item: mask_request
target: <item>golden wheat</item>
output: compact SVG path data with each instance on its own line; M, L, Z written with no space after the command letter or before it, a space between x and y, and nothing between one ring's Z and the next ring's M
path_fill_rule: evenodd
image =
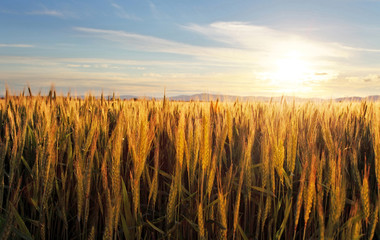
M108 98L103 95L99 100L92 96L87 96L83 99L71 96L59 97L52 89L47 97L33 94L29 88L29 95L12 96L7 91L5 100L0 100L0 236L4 239L190 239L249 239L253 237L257 239L378 239L379 189L379 157L380 153L379 128L380 104L376 102L328 102L288 103L284 97L279 103L274 99L269 102L183 102L152 100L124 101L113 96Z

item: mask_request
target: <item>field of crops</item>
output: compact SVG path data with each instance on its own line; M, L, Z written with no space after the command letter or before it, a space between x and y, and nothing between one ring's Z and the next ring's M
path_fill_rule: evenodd
M0 102L0 239L380 239L379 213L380 199L380 102L344 102L302 103L281 101L268 103L230 102L174 102L165 100L157 101L130 101L98 99L87 97L83 100L60 97L51 94L47 97L8 97Z

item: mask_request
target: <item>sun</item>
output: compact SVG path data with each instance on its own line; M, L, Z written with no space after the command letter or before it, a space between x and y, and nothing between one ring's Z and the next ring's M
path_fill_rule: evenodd
M276 59L273 72L272 81L280 87L281 87L285 90L297 90L302 88L304 81L306 81L311 72L313 72L310 66L310 63L304 59L300 53L296 51L291 51L281 58Z
M254 70L254 74L255 78L262 81L267 86L267 91L277 95L310 96L311 93L315 94L318 90L321 82L326 81L335 77L337 73L333 71L326 65L321 65L313 56L316 54L312 54L314 50L312 48L308 49L302 47L301 43L301 47L293 46L282 46L275 49L263 60L261 71Z

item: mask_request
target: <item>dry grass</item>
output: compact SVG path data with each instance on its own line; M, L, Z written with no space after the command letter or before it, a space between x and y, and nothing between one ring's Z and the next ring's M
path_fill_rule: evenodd
M6 100L0 100L0 231L1 239L214 239L379 239L380 133L380 103L360 102L288 103L284 101L275 103L202 102L140 101L124 101L117 99L96 99L90 96L83 100L59 97L52 90L48 97L7 96Z

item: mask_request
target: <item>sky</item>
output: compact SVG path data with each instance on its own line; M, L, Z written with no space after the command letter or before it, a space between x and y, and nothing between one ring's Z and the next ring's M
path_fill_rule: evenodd
M366 96L380 94L380 1L350 0L313 0L303 1L267 0L263 1L223 0L194 1L176 0L155 1L137 0L51 0L47 1L25 0L1 0L0 5L0 89L2 93L7 85L15 94L30 85L33 91L46 92L53 84L59 93L66 94L69 90L73 94L100 93L124 95L162 97L165 90L167 96L185 95L203 93L248 96L290 96L327 98L353 96Z

